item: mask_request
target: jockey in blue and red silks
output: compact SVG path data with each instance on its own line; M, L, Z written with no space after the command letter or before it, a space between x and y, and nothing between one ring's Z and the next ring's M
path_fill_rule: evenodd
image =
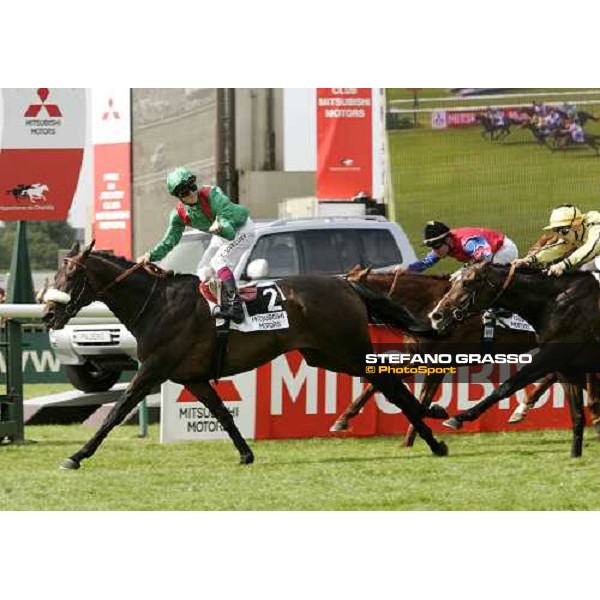
M422 272L436 264L439 260L447 256L451 257L460 262L467 263L474 261L490 261L497 264L509 264L518 257L518 250L515 244L504 234L490 229L475 227L468 227L451 229L442 222L431 221L426 224L423 236L423 244L432 249L424 258L413 263L408 266L408 271L417 272Z

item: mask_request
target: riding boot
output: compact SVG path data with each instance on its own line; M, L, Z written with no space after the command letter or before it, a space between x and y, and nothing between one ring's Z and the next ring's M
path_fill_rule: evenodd
M245 317L241 301L237 292L236 284L234 279L221 280L221 305L214 310L214 316L218 318L230 319L237 323L242 323Z

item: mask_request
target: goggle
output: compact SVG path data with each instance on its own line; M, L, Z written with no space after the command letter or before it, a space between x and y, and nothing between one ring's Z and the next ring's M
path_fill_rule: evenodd
M566 226L562 226L564 227L557 227L552 230L554 231L560 235L566 236L570 231L572 227Z
M441 248L446 243L445 240L435 240L437 241L427 242L425 244L426 246L431 248L435 250Z
M173 195L181 199L187 196L191 193L197 191L197 187L196 183L182 183L173 191Z

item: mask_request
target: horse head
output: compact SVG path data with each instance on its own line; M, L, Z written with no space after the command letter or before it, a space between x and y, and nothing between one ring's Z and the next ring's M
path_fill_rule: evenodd
M487 308L498 298L501 287L501 281L496 281L494 266L490 263L480 262L463 269L459 276L453 279L450 288L428 316L433 328L439 332L444 333L464 320L468 317L483 311ZM506 277L499 273L505 281Z
M70 319L78 313L80 309L96 300L96 293L89 284L86 263L96 241L92 241L81 253L79 242L75 242L55 274L53 287L47 290L43 298L45 306L42 319L46 326L53 329L62 329Z

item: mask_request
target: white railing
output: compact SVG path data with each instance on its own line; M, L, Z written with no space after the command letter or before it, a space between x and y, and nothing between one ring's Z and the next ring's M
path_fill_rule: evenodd
M43 315L44 304L10 304L2 303L0 306L0 318L9 319L41 319ZM98 302L94 302L80 311L77 316L68 322L73 323L85 324L91 321L96 322L100 319L107 322L116 322L118 320L105 304Z

